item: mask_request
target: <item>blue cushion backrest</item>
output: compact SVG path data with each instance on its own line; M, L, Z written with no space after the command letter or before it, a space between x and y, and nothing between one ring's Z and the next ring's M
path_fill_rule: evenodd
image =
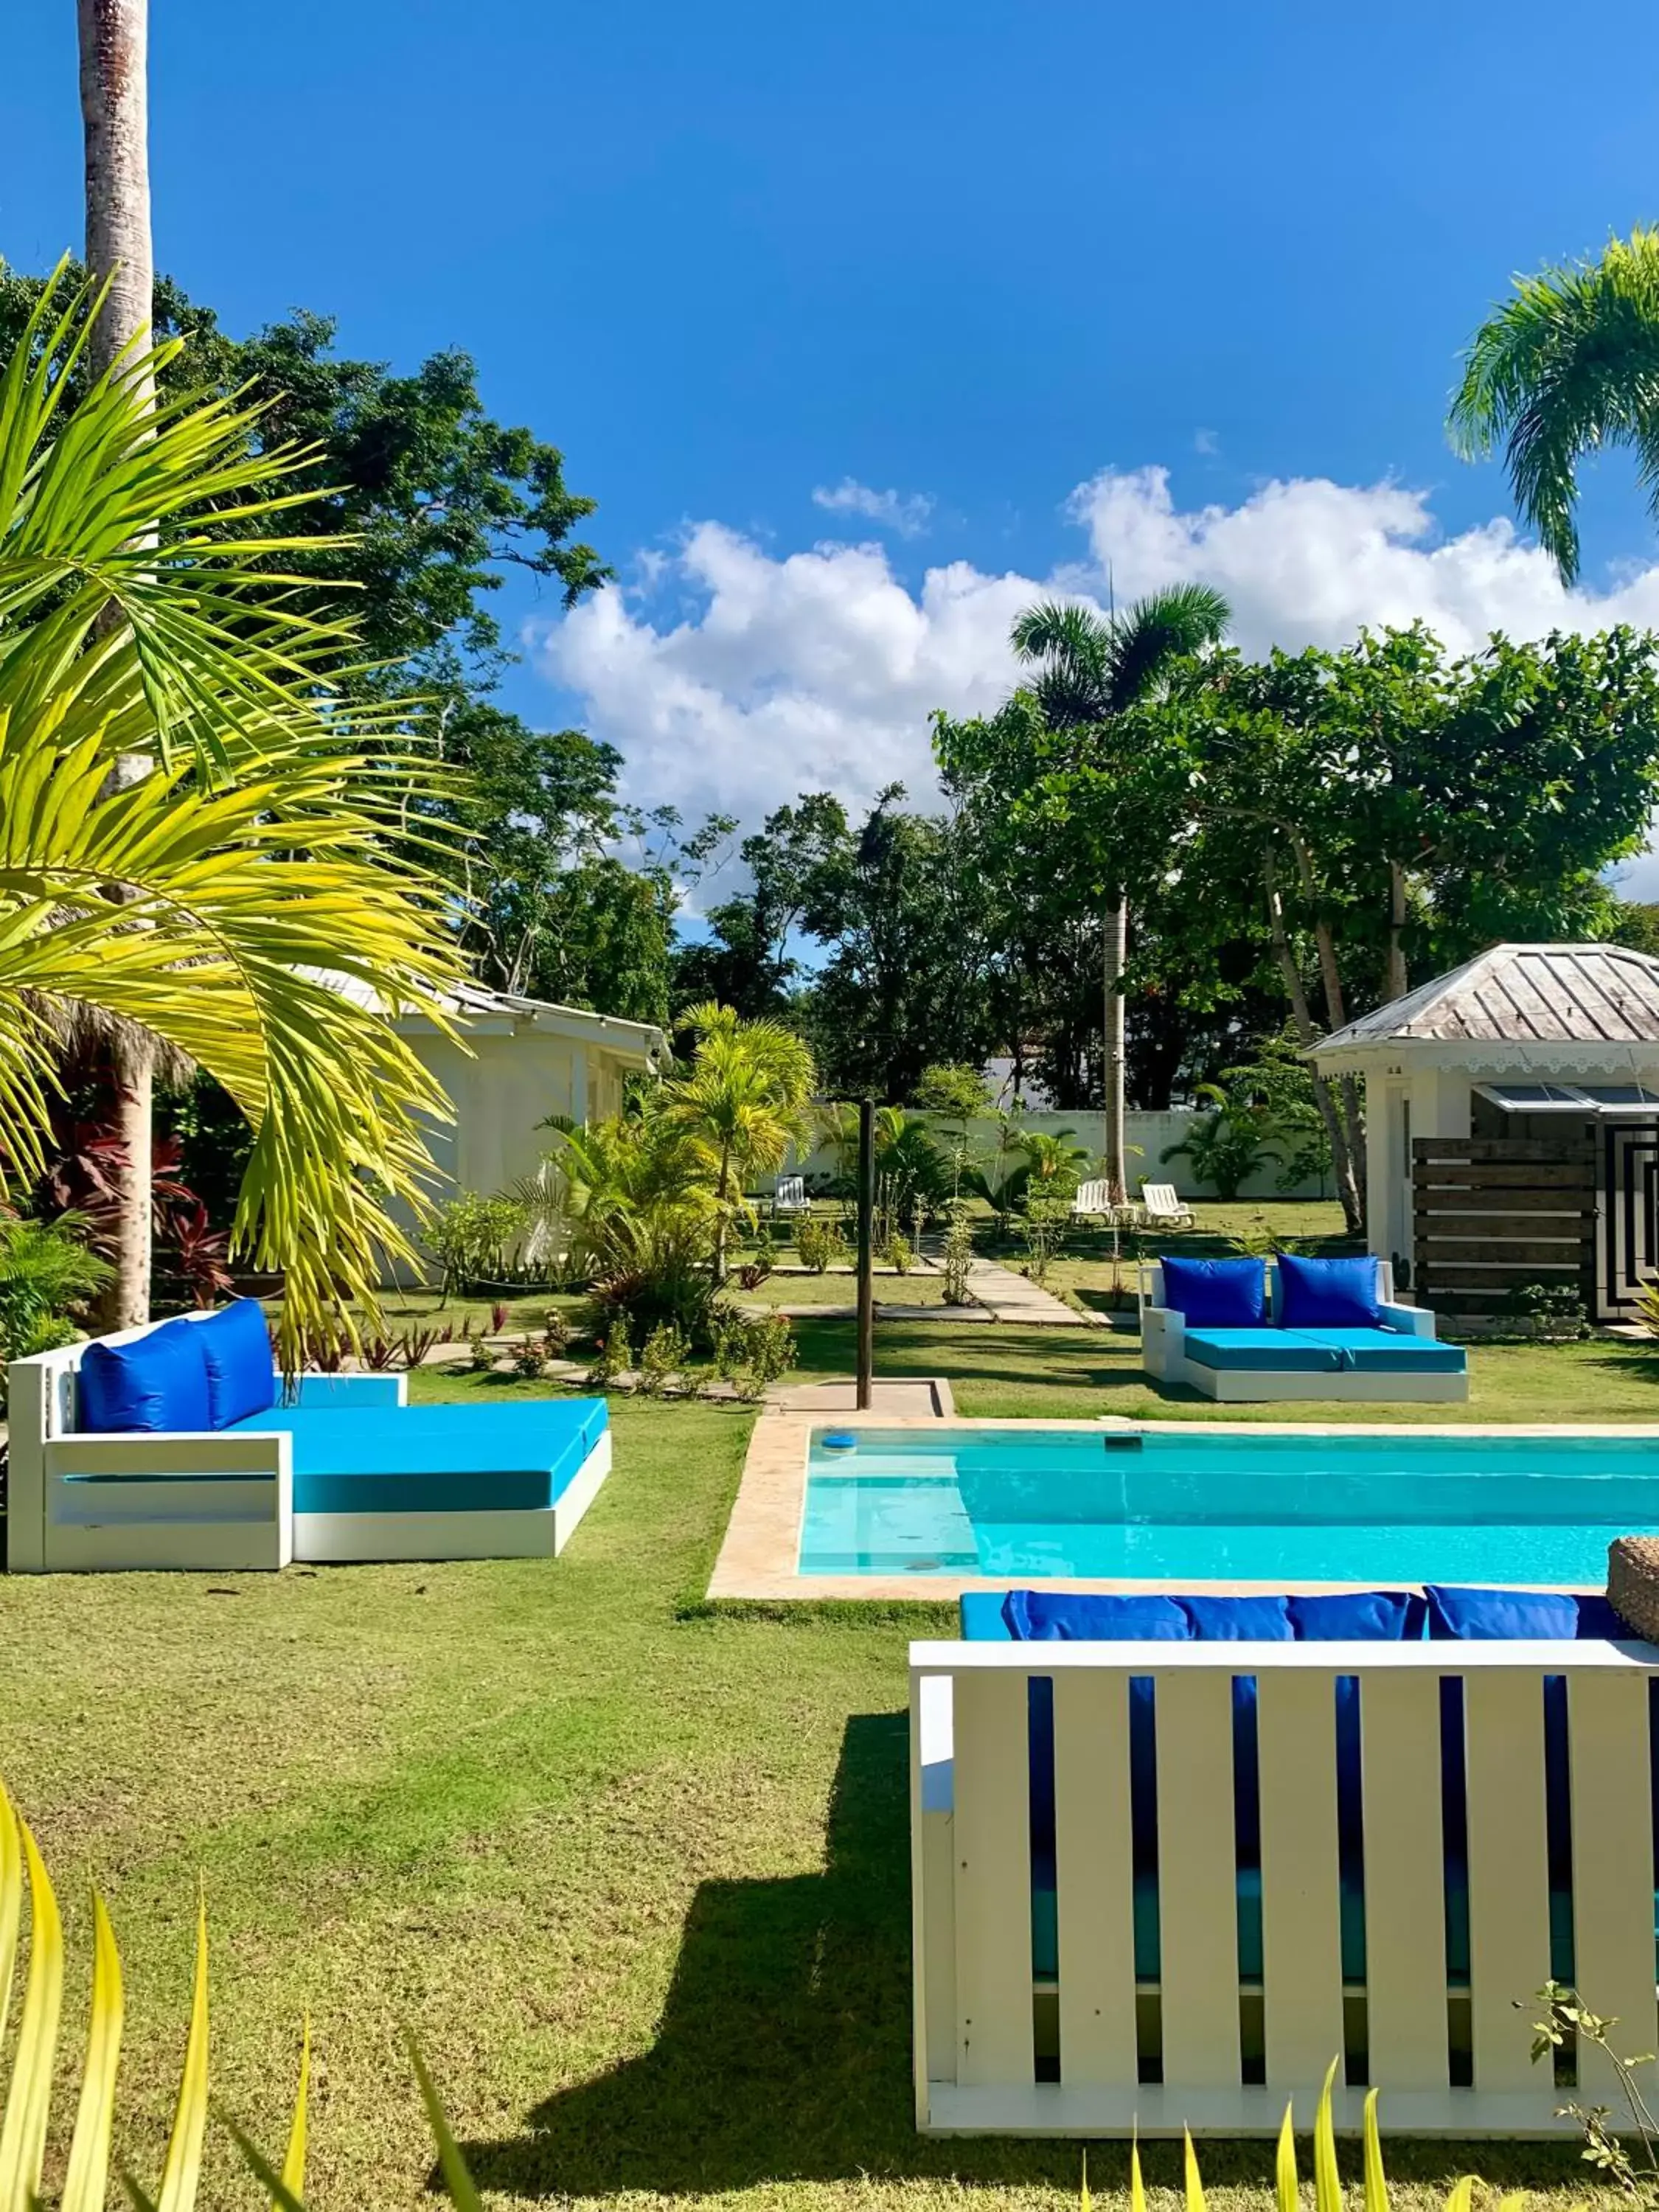
M1377 1326L1381 1318L1377 1291L1378 1271L1375 1257L1312 1259L1286 1254L1277 1259L1278 1290L1274 1319L1283 1328L1366 1328Z
M207 1378L210 1424L217 1429L272 1407L276 1399L276 1377L270 1342L264 1312L257 1300L245 1297L192 1325L199 1344Z
M203 1431L210 1426L206 1371L193 1323L176 1319L125 1343L93 1342L82 1357L77 1382L76 1424L83 1431Z
M1003 1600L1003 1616L1014 1641L1059 1640L1104 1641L1191 1640L1192 1631L1187 1614L1176 1600L1159 1595L1125 1595L1012 1589Z
M1285 1597L1268 1595L1201 1596L1186 1595L1177 1601L1191 1620L1194 1641L1290 1641L1293 1634Z
M1579 1601L1569 1593L1452 1587L1427 1584L1430 1638L1456 1640L1571 1639L1578 1635Z
M1194 1327L1251 1327L1263 1324L1265 1310L1265 1270L1261 1261L1248 1258L1217 1260L1164 1257L1161 1261L1164 1307L1182 1312L1188 1325Z
M1420 1640L1425 1633L1427 1611L1425 1600L1415 1594L1388 1591L1295 1595L1286 1601L1292 1632L1298 1641L1373 1641Z

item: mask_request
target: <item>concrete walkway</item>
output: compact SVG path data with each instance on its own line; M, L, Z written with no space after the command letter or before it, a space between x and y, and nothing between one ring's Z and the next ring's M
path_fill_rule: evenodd
M1100 1326L1102 1317L1074 1310L1025 1276L978 1256L970 1264L967 1279L969 1294L997 1321L1021 1326L1084 1328Z

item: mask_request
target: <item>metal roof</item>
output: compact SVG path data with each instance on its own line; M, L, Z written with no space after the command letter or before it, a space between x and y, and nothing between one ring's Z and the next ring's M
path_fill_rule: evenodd
M1615 944L1503 944L1332 1033L1311 1049L1317 1059L1368 1048L1456 1043L1604 1047L1659 1045L1659 960Z

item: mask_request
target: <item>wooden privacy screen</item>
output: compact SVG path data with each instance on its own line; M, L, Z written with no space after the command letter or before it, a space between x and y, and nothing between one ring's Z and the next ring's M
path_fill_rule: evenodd
M1533 1283L1566 1286L1593 1302L1597 1195L1595 1152L1592 1140L1576 1133L1559 1140L1417 1139L1412 1144L1413 1225L1413 1295L1417 1303L1449 1316L1491 1316L1506 1312L1510 1291Z
M1378 2087L1385 2131L1458 2136L1571 2133L1550 2069L1530 2063L1532 1999L1571 1946L1572 1974L1589 2006L1619 2018L1618 2049L1651 2050L1656 2029L1649 1692L1659 1649L1586 1644L912 1645L911 1684L915 2090L919 2127L931 2132L1272 2134L1289 2099L1306 2125L1329 2060L1340 2055L1337 2124L1357 2129L1366 2085ZM1131 1731L1131 1680L1153 1680L1157 1869L1134 1865ZM1260 1874L1236 1850L1234 1675L1255 1680ZM1363 1863L1339 1850L1339 1677L1355 1684ZM1552 1856L1547 1801L1547 1678L1565 1676L1548 1727L1571 1836ZM1045 1720L1034 1763L1030 1684L1052 1681L1052 1798ZM1579 2085L1588 2101L1618 2101L1606 2063L1584 2053ZM1260 1895L1260 1955L1248 1978L1241 1972L1242 1909ZM1137 1978L1137 1928L1156 1912L1158 1972ZM1356 1914L1363 1916L1363 1978L1345 1979L1345 1941L1352 1957ZM1054 1935L1045 1959L1034 1942L1034 1910Z

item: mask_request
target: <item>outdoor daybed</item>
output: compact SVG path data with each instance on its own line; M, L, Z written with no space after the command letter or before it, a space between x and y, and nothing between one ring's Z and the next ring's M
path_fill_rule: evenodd
M1320 1260L1283 1255L1268 1263L1249 1258L1209 1260L1167 1257L1150 1266L1150 1291L1141 1312L1144 1364L1149 1375L1164 1382L1186 1383L1219 1402L1302 1399L1457 1402L1468 1397L1467 1355L1462 1348L1437 1340L1431 1312L1393 1302L1389 1264L1369 1256Z
M1544 2135L1565 2130L1563 2084L1529 2058L1534 1993L1553 1976L1620 2019L1615 2048L1651 2049L1656 2032L1653 1704L1659 1647L1627 1640L1603 1600L1554 1592L1437 1589L1226 1597L1018 1590L965 1595L963 1641L910 1647L917 2124L933 2132L1272 2134L1292 2094L1303 2121L1334 2053L1338 2126L1355 2128L1366 2087L1381 2088L1383 2126L1400 2133ZM1589 2049L1575 2056L1581 2101L1616 2101L1612 2074Z
M246 1299L212 1314L198 1314L13 1362L9 1370L10 1449L7 1565L14 1572L189 1567L222 1571L314 1562L555 1555L562 1549L610 1471L611 1440L603 1400L579 1399L497 1406L407 1406L404 1376L303 1374L284 1398L261 1308Z

